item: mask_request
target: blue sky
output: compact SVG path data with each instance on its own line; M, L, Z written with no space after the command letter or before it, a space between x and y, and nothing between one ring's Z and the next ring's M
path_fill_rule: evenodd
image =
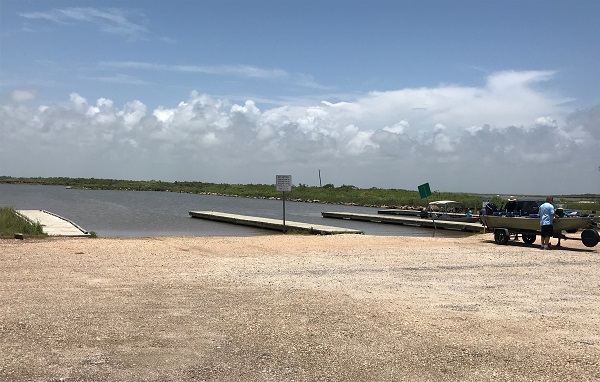
M496 193L600 193L600 1L371 1L311 0L247 1L0 1L0 15L0 174L19 176L69 176L246 183L274 183L275 174L291 174L295 183L317 185L319 168L327 184L412 189L426 181L439 190Z

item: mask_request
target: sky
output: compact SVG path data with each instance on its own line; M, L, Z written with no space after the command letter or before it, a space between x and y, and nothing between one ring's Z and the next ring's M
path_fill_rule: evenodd
M393 0L312 0L84 1L0 0L0 175L23 177L71 177L251 184L275 184L276 175L292 175L292 184L391 188L415 190L426 181L434 191L529 195L600 193L600 2L593 0L415 1Z

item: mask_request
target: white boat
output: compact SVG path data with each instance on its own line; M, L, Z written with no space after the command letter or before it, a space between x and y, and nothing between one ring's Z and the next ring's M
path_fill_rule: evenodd
M429 203L429 207L430 213L428 217L440 220L475 223L479 221L479 216L473 216L472 212L464 206L464 204L460 202L449 200L443 200L439 201L434 201Z

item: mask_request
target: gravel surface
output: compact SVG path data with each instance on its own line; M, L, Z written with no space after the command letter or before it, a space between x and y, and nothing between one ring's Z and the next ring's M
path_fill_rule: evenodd
M586 248L577 240L562 241L563 247L545 251L516 241L503 246L494 244L491 233L463 238L426 238L352 235L320 236L278 235L254 237L165 237L126 239L90 239L0 240L0 381L599 381L600 373L600 250Z

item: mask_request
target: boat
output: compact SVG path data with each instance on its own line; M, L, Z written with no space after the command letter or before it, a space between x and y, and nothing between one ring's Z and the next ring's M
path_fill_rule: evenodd
M429 203L429 214L427 217L440 220L475 223L479 221L479 216L474 216L471 210L466 208L463 203L450 200L443 200L439 201L434 201Z
M378 211L379 214L394 215L411 216L420 217L424 219L444 220L445 221L476 223L480 221L478 216L473 215L470 209L466 208L463 203L449 200L429 202L429 209L420 208L420 210L414 209L387 209Z
M540 198L528 198L518 199L514 197L510 197L505 205L499 209L492 203L484 203L483 214L480 218L485 226L490 229L505 228L512 232L526 232L537 233L541 232L539 217L539 208L545 201ZM578 211L572 210L565 211L562 207L555 205L555 212L558 217L553 220L553 228L555 236L560 235L564 230L568 233L575 233L580 229L591 228L593 220L586 215L582 216Z
M494 233L494 241L498 244L506 244L512 235L516 241L520 234L525 244L532 244L536 241L536 236L541 233L541 229L539 216L534 214L526 216L514 216L503 214L483 215L480 217L485 227ZM597 230L592 229L592 220L590 217L568 216L553 219L553 237L558 238L558 248L561 244L561 239L572 239L572 237L568 237L562 232L571 233L575 233L582 229L581 236L581 240L586 247L593 247L600 242L600 235Z
M506 228L513 231L517 231L537 233L541 231L539 216L533 214L526 216L494 215L483 215L481 218L485 226L490 229L502 228ZM581 229L589 228L592 220L588 217L568 216L570 217L556 218L553 219L553 228L555 234L559 234L563 231L570 233L574 233Z

